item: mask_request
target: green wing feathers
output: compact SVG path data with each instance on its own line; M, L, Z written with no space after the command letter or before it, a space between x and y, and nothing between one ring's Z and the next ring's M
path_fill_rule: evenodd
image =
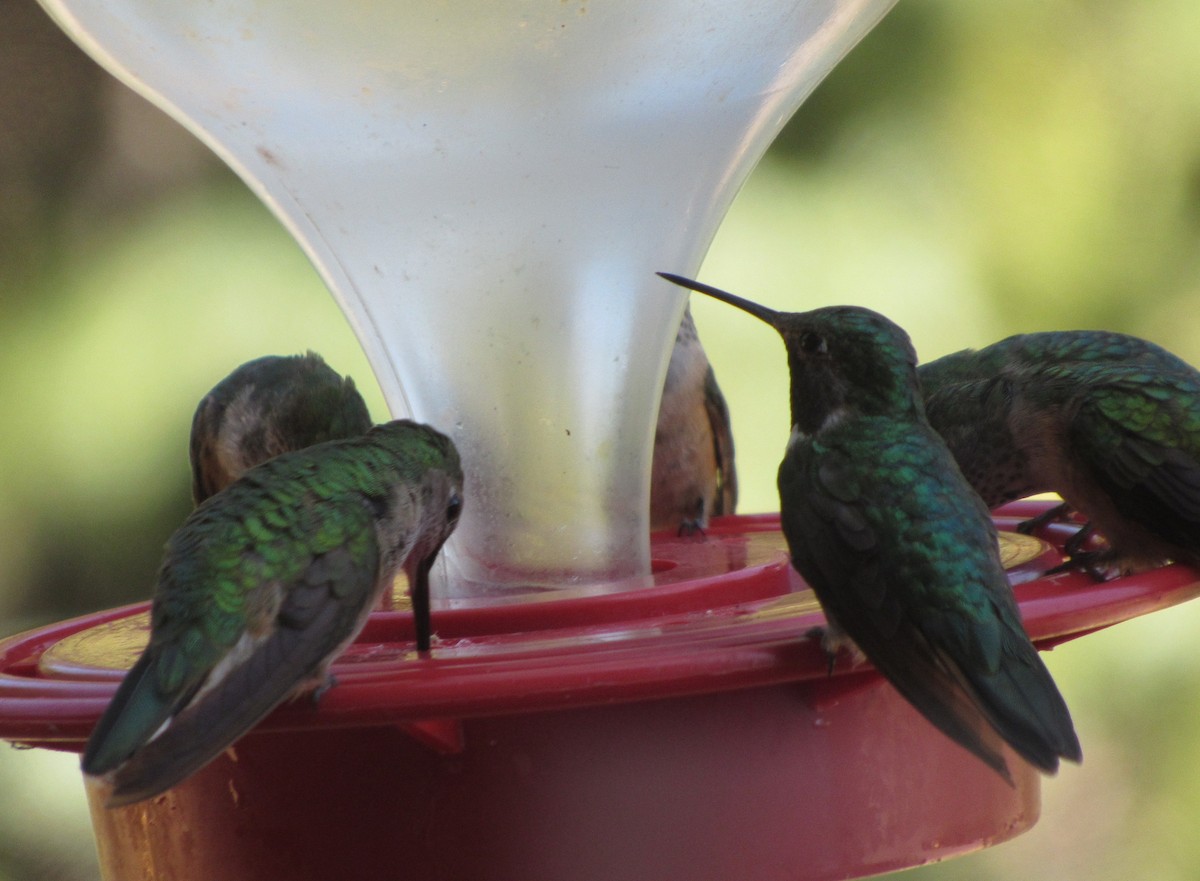
M383 585L383 560L410 553L420 522L408 523L397 485L417 485L432 468L461 479L461 467L451 440L429 428L401 420L373 429L361 438L332 442L281 455L247 471L243 477L200 504L168 543L152 607L150 644L123 681L92 735L83 756L83 771L112 781L111 806L135 802L171 787L212 759L289 696L323 683L330 663L355 638ZM387 524L387 558L379 546L377 526Z
M1025 633L998 557L995 533L983 503L965 485L949 453L927 426L882 422L857 426L852 438L816 440L792 448L780 469L780 494L787 499L782 524L796 565L816 592L824 608L887 679L930 722L1011 782L1000 747L1002 740L1041 770L1054 771L1060 756L1078 760L1080 750L1066 705Z
M1189 374L1172 377L1149 375L1131 366L1119 377L1110 377L1102 391L1091 392L1071 421L1068 440L1092 479L1104 490L1122 516L1143 524L1172 543L1193 552L1200 552L1200 385Z
M110 807L136 802L167 790L207 764L296 691L321 685L326 672L324 667L353 636L369 609L377 569L345 565L351 552L339 548L315 560L299 583L288 591L277 618L277 625L241 663L232 666L222 680L176 716L168 728L115 771Z
M1018 754L1031 764L1048 774L1057 771L1060 757L1076 762L1082 761L1082 752L1067 706L1040 657L1023 632L1018 635L1009 630L1004 634L1003 661L994 668L964 667L963 672L968 686L978 698L978 705L991 724Z
M373 584L379 562L370 512L363 501L323 486L319 492L301 482L280 482L265 474L266 489L247 479L235 484L199 507L168 543L152 610L152 635L146 651L130 671L91 736L83 760L83 770L90 775L106 775L140 749L206 685L211 672L248 631L264 633L277 626L277 619L312 617L299 607L321 591L356 609L332 644L338 646L371 592L371 585L352 578L356 572ZM153 743L157 743L177 726L174 721ZM183 735L172 735L165 743L179 743ZM305 467L302 463L292 463L292 471ZM270 469L278 459L259 467ZM249 725L264 713L256 711ZM288 676L296 668L284 665ZM294 591L290 603L282 599Z

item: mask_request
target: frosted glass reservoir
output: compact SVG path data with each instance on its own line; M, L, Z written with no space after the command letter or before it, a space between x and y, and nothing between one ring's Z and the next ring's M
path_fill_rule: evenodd
M659 394L685 294L654 276L656 269L694 274L733 195L775 134L820 79L895 0L714 0L485 0L450 2L42 0L59 23L108 69L184 123L232 166L297 237L342 307L368 355L392 412L431 423L455 438L468 471L464 518L447 551L441 590L462 593L507 586L558 586L618 580L635 587L649 571L648 506L650 461Z

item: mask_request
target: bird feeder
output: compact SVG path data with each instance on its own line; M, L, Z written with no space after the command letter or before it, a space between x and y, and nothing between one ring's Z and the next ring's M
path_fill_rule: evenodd
M1006 840L1037 821L1040 778L1006 747L1014 788L933 728L868 667L829 669L818 643L801 635L822 620L814 598L790 567L776 516L719 518L702 541L654 535L652 573L638 590L597 583L557 591L523 590L442 605L436 617L439 641L431 659L416 659L409 611L379 612L334 668L338 683L315 709L308 701L284 705L210 765L174 789L145 803L109 811L98 788L87 791L105 879L229 879L527 879L547 881L629 878L796 881L851 878L934 861ZM69 621L0 642L0 736L20 744L78 751L146 637L146 604ZM1073 531L1065 523L1049 528L1053 544L1002 531L1002 549L1028 631L1041 648L1200 595L1200 575L1179 565L1095 586L1086 575L1037 576L1063 559L1057 548ZM1048 502L1007 508L1001 530L1046 509Z
M64 29L110 71L185 124L228 162L299 240L350 320L394 414L430 423L454 437L467 471L465 514L435 573L433 656L417 658L407 610L379 611L334 669L338 682L316 708L303 701L281 707L216 761L169 793L113 811L88 791L105 879L573 879L835 879L915 865L1005 840L1037 820L1039 777L1012 753L1013 788L931 727L868 667L833 671L806 631L822 621L815 601L789 565L776 516L720 518L703 537L650 536L647 520L653 422L684 295L654 277L656 269L694 273L739 185L798 104L895 0L640 3L633 0L443 3L42 0ZM147 636L144 606L74 620L0 642L0 738L77 752ZM1028 630L1043 647L1200 593L1196 573L1177 567L1082 590L1083 576L1034 577L1060 558L1051 544L1010 535L1004 542Z

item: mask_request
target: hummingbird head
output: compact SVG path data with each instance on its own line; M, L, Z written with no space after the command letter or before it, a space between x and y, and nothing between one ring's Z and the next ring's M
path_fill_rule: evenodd
M463 503L463 471L455 446L448 437L427 426L402 419L376 427L365 438L387 448L399 466L383 499L377 502L376 533L382 553L381 570L388 579L402 566L408 576L417 650L423 654L431 648L432 628L430 618L430 571L441 548L457 526Z
M782 336L787 350L791 375L793 423L804 433L811 434L850 411L866 415L880 415L920 411L920 393L916 370L917 357L907 334L898 326L878 313L856 306L832 306L801 313L777 313L775 326Z
M370 415L352 380L335 373L317 353L309 352L304 355L262 357L243 364L211 390L199 404L193 420L190 445L194 500L198 504L237 479L248 469L278 455L327 441L364 434L371 427Z
M321 442L364 434L373 425L366 406L351 377L342 377L326 365L318 354L311 352L280 361L291 361L292 378L284 378L275 395L274 406L270 414L279 445L287 450L298 449Z
M392 571L402 565L413 585L424 578L442 546L457 526L463 505L463 472L460 459L452 440L431 427L406 420L398 420L376 427L366 436L393 452L399 465L398 479L391 483L379 509L376 528L380 546L384 551L384 571Z
M453 467L431 469L422 484L421 517L417 540L410 553L408 567L424 560L431 564L447 540L457 527L463 506L463 475L456 458Z
M669 281L726 302L754 315L773 327L781 334L789 357L792 423L803 434L813 434L851 412L867 415L919 411L920 387L916 372L916 355L908 336L900 327L876 312L856 306L835 306L797 313L779 312L721 290L677 276L659 273Z

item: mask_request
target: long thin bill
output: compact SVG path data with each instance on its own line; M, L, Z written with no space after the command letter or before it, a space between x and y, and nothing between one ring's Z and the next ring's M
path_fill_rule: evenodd
M773 327L777 327L778 312L769 308L714 287L670 273L658 272L657 275L675 284L693 291L704 294L732 305L759 318Z
M419 561L416 567L415 576L410 579L410 593L417 651L423 654L430 650L432 633L431 619L429 574L433 563L437 555L436 551Z

